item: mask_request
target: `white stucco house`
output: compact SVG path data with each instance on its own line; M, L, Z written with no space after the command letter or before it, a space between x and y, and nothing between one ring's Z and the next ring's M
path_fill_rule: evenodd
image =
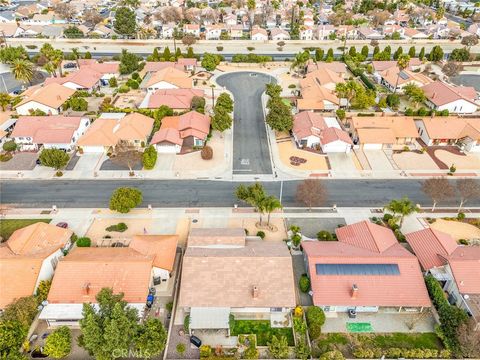
M436 81L422 87L427 98L426 105L431 108L438 111L447 110L451 113L466 114L474 113L478 110L479 106L476 101L478 98L477 93L474 87L456 86L439 81Z

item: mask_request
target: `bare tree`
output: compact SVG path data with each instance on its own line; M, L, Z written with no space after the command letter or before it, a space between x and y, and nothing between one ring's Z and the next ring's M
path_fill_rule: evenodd
M296 197L297 201L298 201L309 207L309 209L320 206L324 204L327 198L327 193L321 181L317 179L306 179L301 183L297 186Z
M385 23L391 16L390 12L389 12L385 10L384 11L378 10L374 10L369 13L369 14L372 18L371 22L374 27L377 27L381 25L384 25Z
M454 189L447 179L443 177L439 177L435 178L430 178L423 182L422 187L422 191L428 196L432 199L433 204L432 208L432 212L434 211L436 206L439 201L445 200L454 196Z
M463 67L461 63L453 61L449 61L443 66L442 70L445 75L449 77L455 76L459 74L459 72L463 70Z
M473 179L461 179L457 181L457 190L460 196L460 200L459 211L461 210L464 205L468 200L473 199L480 198L480 184Z
M165 6L159 15L159 18L164 22L173 22L177 23L183 20L183 14L180 8L178 8L171 6L167 6L166 8Z
M218 13L216 10L209 7L202 9L201 16L201 17L204 22L206 21L213 22L217 22L218 17Z
M184 18L191 23L201 24L201 10L197 8L189 8L184 11Z
M124 140L120 140L117 144L114 149L113 156L111 157L111 161L116 164L123 167L128 167L131 175L133 175L133 168L136 164L140 162L142 158L142 153L138 151L136 147L132 146L129 142Z
M69 3L59 3L54 7L54 11L65 19L70 19L74 16L76 12L73 6Z
M478 332L475 328L475 321L472 317L468 321L460 325L457 330L457 336L460 346L462 356L466 358L480 358L480 337Z
M84 22L91 26L94 26L101 22L103 19L102 17L97 11L93 10L89 9L91 10L86 10L83 16Z
M373 39L372 41L371 39L370 46L375 47L379 45L379 44L378 40Z
M185 46L190 46L194 44L195 44L196 40L194 36L189 34L188 34L184 36L183 35L182 42Z

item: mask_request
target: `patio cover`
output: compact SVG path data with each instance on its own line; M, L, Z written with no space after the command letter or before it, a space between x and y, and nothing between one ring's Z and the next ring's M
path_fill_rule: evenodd
M192 307L190 314L190 329L229 329L229 322L230 308L226 307Z

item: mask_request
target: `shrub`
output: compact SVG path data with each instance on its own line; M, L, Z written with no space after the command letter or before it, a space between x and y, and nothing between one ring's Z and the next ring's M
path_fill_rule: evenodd
M300 289L303 293L307 293L310 289L310 280L306 274L304 274L300 277L299 282L299 287Z
M140 76L138 72L133 72L131 76L131 78L138 81L139 79L140 81Z
M392 219L394 218L393 215L386 213L388 214L384 214L383 219L383 221L387 223Z
M183 327L186 334L187 333L189 332L190 320L190 316L188 315L186 315L184 319Z
M201 158L204 160L211 160L213 157L213 150L210 146L206 145L208 146L204 146L201 151Z
M224 47L222 46L218 46L216 47L217 51L223 51Z
M13 156L9 151L8 153L0 154L0 162L6 162L12 159L13 157Z
M144 151L142 161L143 161L143 165L145 169L149 170L154 168L156 163L158 154L154 146L152 145L151 145Z
M8 141L3 144L3 150L7 152L11 152L16 150L17 148L17 144L12 140Z
M117 80L116 77L113 77L109 79L109 86L112 88L114 88L118 86Z
M465 239L459 239L459 240L458 242L462 245L469 245L469 242Z
M258 231L256 235L257 236L261 238L263 240L265 237L265 232L261 231Z
M186 349L186 348L185 344L181 343L178 343L176 346L176 350L178 354L183 355L185 353Z
M337 116L340 120L344 120L346 116L346 114L345 110L341 109L337 109L339 110L336 110L336 114Z
M296 85L294 84L290 84L288 87L288 88L293 89L297 88L296 87Z
M320 307L312 306L308 308L306 314L306 318L309 332L311 339L318 339L321 334L321 328L325 321L325 315L323 311Z
M129 86L128 86L124 84L125 85L123 85L118 88L118 92L121 93L126 93L130 90Z
M137 89L139 88L139 84L136 80L132 79L129 79L126 84L126 85L132 89Z
M45 346L42 352L51 357L58 359L66 356L70 353L71 349L71 334L70 329L66 326L61 326L53 331L47 338L45 342Z
M324 353L320 356L319 360L344 360L345 358L342 353L338 350L333 350Z
M207 358L211 356L212 352L212 350L210 346L208 345L201 345L199 351L200 349L200 358Z
M87 237L80 237L76 242L77 247L90 247L91 245L91 239Z
M465 214L461 212L460 211L457 215L457 219L460 220L464 220L465 218Z
M128 226L124 223L122 222L115 225L108 226L106 229L106 231L111 232L123 232L127 230L128 228Z
M317 233L317 239L321 241L332 241L333 239L333 237L331 233L327 231L323 230Z
M294 233L291 238L293 244L296 248L300 245L302 238L302 236L298 233Z

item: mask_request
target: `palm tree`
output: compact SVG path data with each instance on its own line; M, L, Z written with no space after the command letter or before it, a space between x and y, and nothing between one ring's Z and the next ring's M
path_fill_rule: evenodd
M418 212L419 210L415 204L410 200L406 197L403 198L399 200L395 199L390 202L385 208L387 210L391 212L395 215L400 215L400 227L401 227L403 223L404 217L409 215L415 212Z
M272 212L283 207L281 203L275 196L271 195L267 197L263 199L262 203L262 207L263 211L267 213L267 226L270 226L270 217Z
M256 183L248 187L244 185L239 185L236 190L236 195L238 199L243 201L254 207L257 212L259 213L260 217L260 226L262 223L262 216L265 211L264 204L264 200L267 196L263 187L260 183Z
M8 93L0 93L0 106L2 109L2 111L6 111L7 108L10 103L12 98L11 97Z
M347 99L347 110L349 110L350 106L350 105L358 90L359 86L357 82L352 80L350 80L345 83L337 83L336 86L335 91L338 98L343 98Z
M308 51L304 51L297 54L296 55L292 63L290 68L292 69L299 70L299 73L303 72L305 68L306 64L310 58L310 55Z
M409 66L410 56L407 54L400 54L397 60L397 66L399 69L399 71L397 77L395 88L393 92L395 94L397 89L400 76L400 73Z
M80 69L79 58L80 60L80 54L78 48L72 48L72 53L73 57L75 60L77 65L77 69Z
M16 80L21 81L25 83L29 83L30 84L33 78L34 74L34 66L30 61L22 59L16 59L11 63L11 67L12 73L13 73Z

